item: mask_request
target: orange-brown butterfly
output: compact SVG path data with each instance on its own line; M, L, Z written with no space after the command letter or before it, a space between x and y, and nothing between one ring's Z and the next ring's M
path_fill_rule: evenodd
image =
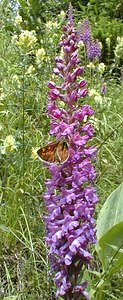
M69 157L69 144L67 140L63 138L62 139L56 140L39 149L37 152L38 155L41 160L45 162L52 163L59 163L61 164L65 162Z

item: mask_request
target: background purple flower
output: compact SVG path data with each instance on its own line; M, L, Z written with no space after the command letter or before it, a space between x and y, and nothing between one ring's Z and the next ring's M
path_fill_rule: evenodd
M98 40L94 40L91 35L91 32L88 18L86 18L83 22L83 23L78 26L77 32L78 42L82 41L84 43L85 47L86 54L88 59L92 59L98 57L96 58L100 58L101 54L101 49L99 43L99 41Z
M77 30L78 36L78 42L80 41L84 41L83 42L85 45L90 38L91 34L91 32L88 18L86 18L83 22L83 23L79 25Z
M97 57L100 58L101 54L101 49L98 41L96 40L95 42L94 39L91 39L91 40L87 42L87 55L88 59L92 59Z

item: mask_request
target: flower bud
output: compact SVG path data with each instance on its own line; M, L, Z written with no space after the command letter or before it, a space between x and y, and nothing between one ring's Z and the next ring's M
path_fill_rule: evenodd
M63 63L64 61L62 57L58 56L55 58L55 61L58 63Z
M78 88L80 88L84 87L87 83L87 81L85 80L81 80L78 84Z
M88 89L86 89L80 90L79 88L78 92L78 96L81 97L85 97L87 95L88 91Z
M57 63L56 66L57 67L59 71L63 71L64 65L61 63Z
M71 50L69 46L65 46L63 47L66 52L69 53L71 52Z
M59 75L60 72L59 72L58 68L53 68L53 71L55 75Z
M52 100L56 100L59 96L59 91L57 89L53 89L48 93L50 97Z
M73 74L75 77L76 77L83 73L85 68L83 67L80 67L76 68L76 69Z
M51 89L53 89L57 86L56 85L53 81L49 81L48 83L48 87Z
M70 99L72 103L72 104L77 101L78 95L77 97L77 92L76 91L72 91L70 94Z

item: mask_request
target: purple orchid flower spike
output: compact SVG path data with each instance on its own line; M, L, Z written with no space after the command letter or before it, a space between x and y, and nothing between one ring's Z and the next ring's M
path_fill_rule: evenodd
M94 186L94 182L96 175L93 164L95 159L96 151L95 147L88 143L92 139L94 132L92 125L88 119L94 112L89 104L80 105L88 92L86 79L85 81L83 77L84 71L84 67L80 65L80 60L78 56L77 35L74 25L71 5L70 3L68 15L68 25L63 27L63 33L61 37L60 44L63 50L64 57L56 56L56 65L54 69L54 74L59 78L60 86L50 80L48 84L49 89L48 108L48 112L51 122L50 134L56 137L58 143L55 150L58 156L59 152L65 151L62 143L62 139L67 141L69 150L68 158L61 164L52 163L48 165L51 176L46 181L46 190L44 198L48 213L45 218L46 224L46 241L49 248L49 255L51 262L51 270L56 274L54 279L57 289L57 299L60 295L64 299L70 300L89 299L86 289L88 281L80 282L80 275L90 264L92 257L89 251L89 244L96 242L96 233L94 219L93 215L95 210L95 206L98 200Z

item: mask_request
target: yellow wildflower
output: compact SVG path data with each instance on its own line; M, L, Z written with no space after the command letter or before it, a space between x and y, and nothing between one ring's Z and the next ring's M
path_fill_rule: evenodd
M26 74L30 75L34 73L35 71L35 69L33 65L30 65L27 70L26 73Z
M19 14L15 19L14 23L15 27L16 25L20 25L23 21L21 16Z
M51 30L56 29L60 26L59 25L57 21L51 22L53 21L48 21L46 24L46 29L50 31Z
M9 152L13 152L15 148L16 149L17 148L15 142L15 138L11 135L9 135L5 138L4 143L4 144L2 148L2 154L9 153Z
M94 69L95 67L95 66L91 61L87 66L87 68Z
M43 47L37 50L36 51L36 59L38 63L42 60L44 60L46 57L46 53Z
M15 41L17 42L15 42L18 47L22 49L25 49L29 51L29 50L34 49L35 43L36 45L37 39L35 33L35 31L34 30L30 31L26 30L23 30L19 36L18 40Z
M36 148L32 147L31 152L31 157L34 159L38 158L37 157L37 152L39 148Z

